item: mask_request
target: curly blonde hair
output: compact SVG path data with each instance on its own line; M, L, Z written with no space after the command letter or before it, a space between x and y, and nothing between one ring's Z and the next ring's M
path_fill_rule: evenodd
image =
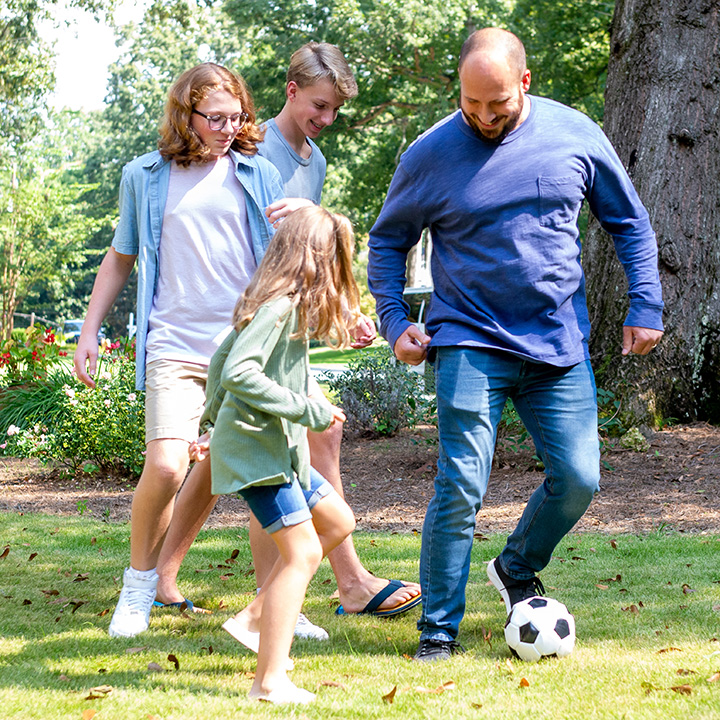
M191 125L191 115L195 106L214 92L220 90L227 91L240 101L243 112L247 113L249 119L232 142L232 148L246 155L251 156L257 153L257 143L262 141L264 133L256 124L256 116L253 100L249 90L242 77L222 66L209 62L198 65L184 72L175 82L169 90L164 116L160 129L159 152L166 158L175 160L180 166L187 166L193 162L203 162L209 160L210 150L202 141Z
M283 296L290 296L298 312L298 323L293 337L307 337L319 339L332 347L347 347L352 341L350 332L360 317L358 289L352 271L352 259L354 251L354 235L350 221L343 215L331 213L318 205L299 209L283 220L274 236L260 265L234 310L233 325L239 331L250 322L261 305Z

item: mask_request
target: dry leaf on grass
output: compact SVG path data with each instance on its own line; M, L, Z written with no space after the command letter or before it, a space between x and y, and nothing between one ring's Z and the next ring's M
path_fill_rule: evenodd
M671 690L677 693L685 695L692 695L692 687L686 684L680 685L671 687Z
M82 720L91 720L95 716L97 711L93 709L87 709L83 711L82 716Z
M382 697L383 702L384 702L388 704L392 704L394 701L395 696L397 691L397 686L394 686L392 690L388 693Z
M530 686L528 679L524 677L520 679L519 687L525 688Z
M179 661L175 655L171 653L167 655L167 660L174 664L175 669L177 672L180 668L180 664Z
M657 651L657 654L661 654L669 652L682 652L681 648L669 646L671 647L669 647L663 648Z
M85 700L102 699L106 697L113 691L113 687L108 685L100 685L92 688L89 692L88 696L85 697Z
M148 672L156 672L161 673L165 671L159 664L154 662L150 662L147 667Z

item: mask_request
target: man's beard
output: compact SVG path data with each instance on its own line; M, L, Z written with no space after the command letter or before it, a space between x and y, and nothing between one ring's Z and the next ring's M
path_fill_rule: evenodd
M485 135L482 129L474 118L468 114L461 108L463 115L469 126L477 137L488 144L495 145L499 145L517 126L522 111L522 107L515 115L508 117L501 131L497 136L491 137Z

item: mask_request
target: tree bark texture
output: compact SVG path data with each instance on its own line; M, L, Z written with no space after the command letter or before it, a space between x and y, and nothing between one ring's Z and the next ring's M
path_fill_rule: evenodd
M665 335L659 347L646 357L620 357L621 328L628 306L626 281L610 240L594 219L590 222L583 257L588 283L588 299L593 327L590 349L600 386L625 398L625 407L646 420L664 418L720 420L720 39L719 18L720 0L617 0L611 33L604 129L622 159L650 215L658 240L660 273L665 304Z

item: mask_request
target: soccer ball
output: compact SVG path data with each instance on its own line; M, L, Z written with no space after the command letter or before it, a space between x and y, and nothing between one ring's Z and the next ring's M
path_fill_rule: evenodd
M546 656L564 657L571 653L575 644L575 619L568 611L565 605L554 599L536 596L515 604L510 611L505 626L505 639L512 653L524 661L535 662Z

